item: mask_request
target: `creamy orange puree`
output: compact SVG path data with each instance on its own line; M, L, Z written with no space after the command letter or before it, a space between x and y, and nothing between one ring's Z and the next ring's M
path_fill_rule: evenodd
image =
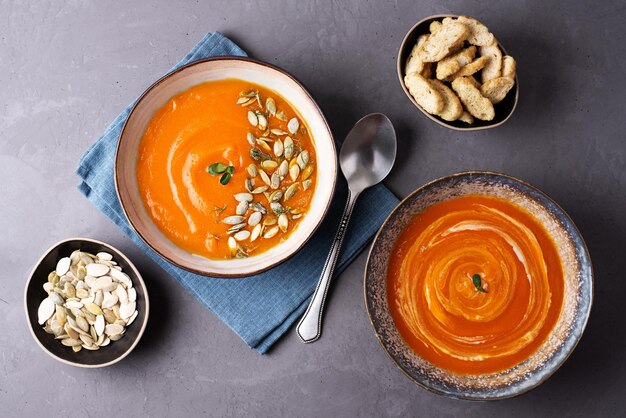
M248 131L260 138L263 132L248 123L247 114L249 110L267 111L257 104L243 106L237 103L241 91L258 90L263 106L267 97L273 97L278 109L283 111L287 118L298 117L301 128L293 138L295 143L309 151L310 161L315 162L315 154L310 137L302 119L289 104L275 92L242 80L230 79L201 84L175 96L157 111L147 128L140 145L137 166L139 190L146 208L160 230L177 245L193 253L214 259L226 259L234 256L228 247L228 225L221 222L224 218L234 215L237 203L233 196L246 191L245 180L250 177L246 168L253 163L260 167L260 163L249 156L251 147L246 138ZM288 231L269 238L260 238L252 242L239 243L255 254L266 250L285 238L298 222L292 219ZM314 185L304 192L302 186L288 204L289 208L300 208L304 211L308 207L314 190L315 176L310 176ZM217 162L233 166L235 171L227 185L221 185L219 176L207 174L207 167ZM273 217L266 196L262 194L254 195L254 201L261 203L270 213L262 219ZM268 116L269 126L287 131L287 122ZM287 176L280 184L283 189L294 182ZM255 187L264 185L258 175L254 180ZM277 137L272 134L268 140L270 146Z
M546 339L558 319L563 301L563 272L554 242L534 217L522 208L503 200L487 196L471 195L436 204L417 215L399 237L391 257L387 279L389 304L394 321L404 339L417 354L437 366L459 374L481 374L502 371L528 359ZM479 292L471 279L474 274L480 274L485 293Z

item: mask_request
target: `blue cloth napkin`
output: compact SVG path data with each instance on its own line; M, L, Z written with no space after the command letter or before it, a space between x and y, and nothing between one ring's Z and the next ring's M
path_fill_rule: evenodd
M250 346L264 354L280 336L302 315L315 288L345 204L347 187L344 179L340 179L329 213L313 238L294 256L284 263L266 272L243 279L227 280L196 275L172 265L148 247L130 226L119 203L114 186L114 158L116 146L124 123L133 103L121 113L82 157L77 172L82 181L78 188L91 202L114 222L136 245L223 321ZM399 199L381 184L362 194L353 213L340 258L337 265L336 273L341 272L358 254L370 240ZM246 56L245 52L231 41L219 33L208 33L173 69L195 60L213 56Z

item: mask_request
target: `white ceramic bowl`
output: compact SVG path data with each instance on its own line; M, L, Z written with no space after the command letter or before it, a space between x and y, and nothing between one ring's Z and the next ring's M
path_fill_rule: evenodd
M265 63L246 58L222 57L195 62L179 69L162 78L145 91L134 106L122 131L117 150L115 165L115 180L118 196L127 218L137 233L149 246L166 259L183 268L200 274L217 277L242 277L258 273L277 265L298 251L312 235L320 224L328 209L333 195L337 174L337 156L331 131L321 111L312 97L297 80L282 70ZM145 208L139 192L136 174L136 160L140 143L146 128L156 111L175 95L199 84L229 78L236 78L258 84L275 91L289 101L307 125L314 144L318 167L324 166L325 170L315 170L316 188L309 209L297 228L289 235L288 239L267 251L244 259L214 260L193 254L175 245L157 227Z

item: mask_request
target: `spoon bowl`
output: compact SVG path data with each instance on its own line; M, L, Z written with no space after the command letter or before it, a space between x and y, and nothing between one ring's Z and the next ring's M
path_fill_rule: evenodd
M337 232L312 299L296 330L303 343L310 343L316 341L321 336L321 323L324 303L348 223L356 201L362 191L382 181L392 169L395 160L397 147L395 131L391 122L384 114L376 113L365 116L359 120L348 134L341 148L340 155L340 167L347 180L349 189L348 198Z
M341 148L340 155L340 163L341 169L348 182L351 192L361 191L382 181L390 172L395 160L397 146L394 128L391 122L384 114L374 113L364 117L358 121L348 134Z

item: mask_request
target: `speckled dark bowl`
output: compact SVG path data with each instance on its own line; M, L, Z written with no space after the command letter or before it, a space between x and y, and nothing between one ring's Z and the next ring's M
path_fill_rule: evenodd
M24 296L24 303L27 322L32 335L39 346L51 357L63 363L74 366L88 368L97 368L111 365L123 359L135 348L144 332L147 324L149 312L149 299L143 279L131 261L115 248L103 242L86 238L69 238L53 245L36 264L26 284ZM55 340L53 335L46 333L37 321L37 312L40 303L47 295L43 288L43 284L47 281L48 274L56 268L57 261L61 258L69 255L77 249L94 254L103 251L110 253L121 268L131 279L137 294L136 304L138 313L137 317L127 328L123 338L95 351L91 351L84 349L75 354L69 347L63 346L59 340Z
M435 393L466 400L492 400L508 398L524 393L540 385L562 365L574 349L582 335L588 319L593 299L593 280L592 267L588 251L579 231L569 217L557 204L541 191L524 182L502 174L483 172L465 172L435 180L418 189L401 202L389 216L378 233L372 246L365 271L364 286L366 307L373 327L381 344L395 364L414 382ZM557 323L547 340L535 354L521 364L499 373L480 375L458 375L436 367L413 352L401 337L389 312L386 288L386 276L390 254L398 236L412 220L415 215L433 204L469 194L489 195L508 200L526 209L544 226L554 239L563 266L565 282L563 307Z

